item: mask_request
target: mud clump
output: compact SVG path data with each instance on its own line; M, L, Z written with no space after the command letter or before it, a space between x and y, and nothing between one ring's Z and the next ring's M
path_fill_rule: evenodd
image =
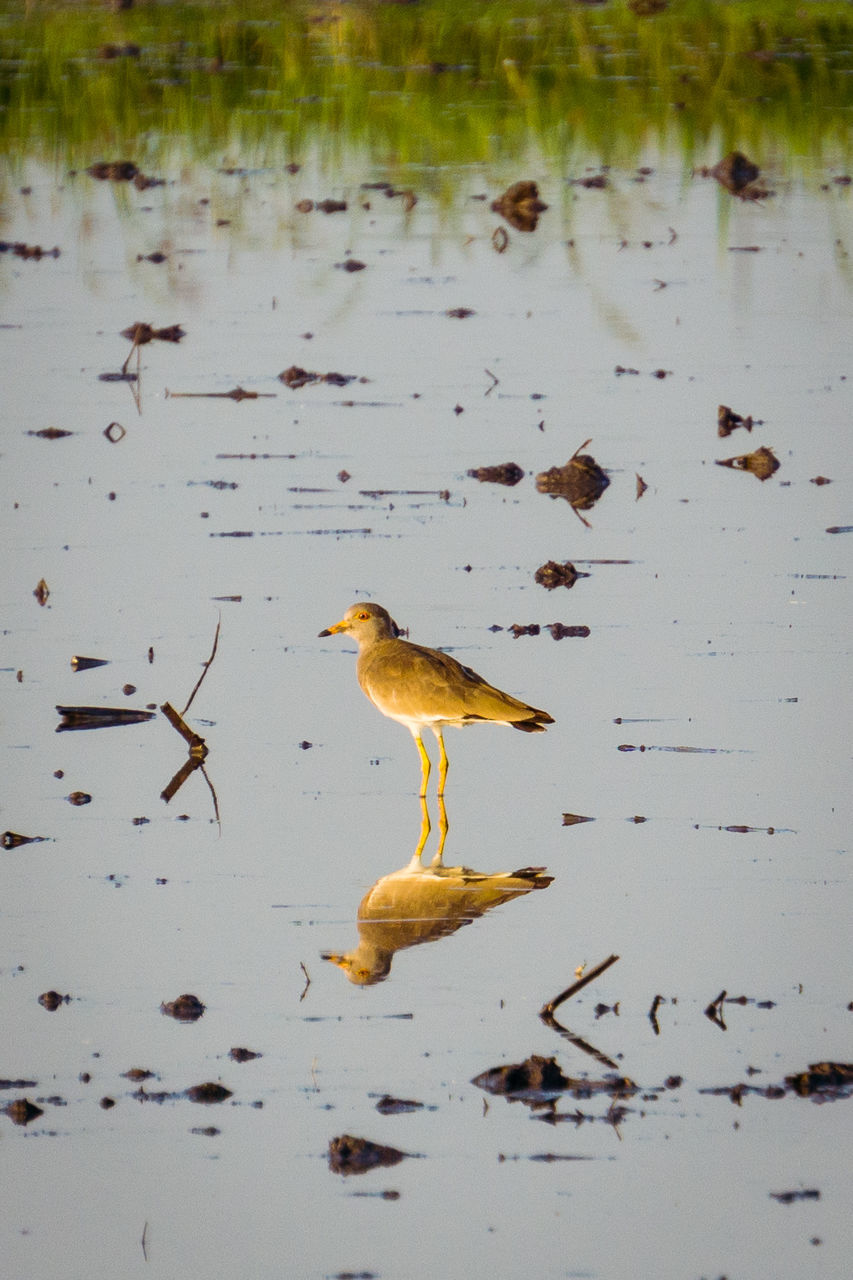
M555 497L562 497L577 511L591 509L610 483L608 476L591 455L579 452L590 442L586 441L564 466L555 466L537 475L536 486L539 492Z
M720 404L718 408L718 436L727 437L736 429L742 427L750 433L754 425L760 425L759 421L753 419L751 415L744 417L736 413L726 405Z
M50 1012L54 1012L60 1008L62 1004L70 1003L71 998L70 995L63 995L54 990L49 990L38 997L38 1001L44 1009Z
M315 210L328 214L347 211L348 206L346 201L328 198L318 201L306 198L299 201L295 207L298 212L305 213L309 213Z
M752 473L761 481L768 479L778 470L781 465L771 449L762 445L757 451L723 460L715 460L717 465Z
M332 371L325 373L308 371L298 366L293 365L283 371L279 376L279 380L291 389L300 389L308 385L319 383L324 383L335 386L343 387L356 380L357 375L346 375Z
M473 469L467 470L468 477L476 479L482 483L495 483L511 487L519 483L523 478L525 473L519 465L513 462L491 466L485 466Z
M91 177L100 181L133 181L139 172L137 165L131 161L98 161L87 168L85 172Z
M25 1126L43 1114L43 1110L25 1098L20 1098L9 1104L3 1109L5 1113L15 1125Z
M528 233L536 229L540 214L549 207L539 199L538 185L533 181L523 180L512 184L499 198L492 202L491 209L502 217L516 230Z
M406 1114L424 1109L424 1103L414 1100L394 1098L386 1094L377 1101L375 1109L383 1115L391 1115Z
M703 176L711 176L728 191L742 199L758 200L766 198L773 193L758 183L760 168L740 151L734 151L729 153L713 167L702 170Z
M401 1162L405 1157L405 1153L392 1147L374 1143L369 1140L345 1134L331 1140L329 1144L328 1157L330 1170L345 1176L364 1173L379 1167L391 1167Z
M222 1085L214 1082L206 1082L201 1084L189 1087L185 1092L188 1099L193 1102L207 1104L220 1103L232 1096L232 1092Z
M173 1001L161 1003L160 1009L162 1014L172 1017L179 1021L188 1022L193 1022L199 1019L205 1011L205 1006L194 994L184 993Z
M739 194L748 186L757 180L760 175L760 168L739 151L732 151L710 169L710 174L722 185L728 190L735 194Z
M584 624L572 625L555 622L556 623L546 624L546 628L550 633L553 640L560 640L564 638L587 638L590 634L590 627Z
M57 245L48 250L39 245L30 245L24 242L14 242L0 241L0 252L12 252L14 256L27 260L34 260L38 261L44 258L50 257L55 259L59 257L61 251Z
M121 336L129 340L136 346L144 345L154 340L158 340L179 343L186 335L186 331L178 324L156 328L145 322L136 322L121 332Z
M262 1054L242 1047L232 1047L229 1053L229 1057L234 1061L239 1063L243 1063L254 1060L262 1056Z
M593 1080L585 1078L566 1077L554 1059L532 1054L525 1062L490 1069L474 1078L471 1083L487 1092L507 1096L510 1100L518 1098L532 1104L549 1103L555 1099L555 1095L570 1093L575 1097L585 1099L602 1094L615 1098L623 1098L637 1092L639 1087L628 1078L614 1074L603 1079Z
M834 1063L829 1061L810 1065L806 1071L785 1077L785 1084L796 1093L804 1097L819 1095L837 1098L850 1097L853 1092L853 1064Z
M493 1094L544 1093L564 1092L571 1084L554 1059L533 1055L520 1064L512 1064L491 1069L475 1077L472 1083Z
M571 562L560 563L550 560L535 571L534 580L549 591L561 586L570 589L580 577L589 577L589 574L579 572Z
M7 830L0 837L0 848L7 850L15 849L29 843L46 841L47 837L37 836L29 836Z

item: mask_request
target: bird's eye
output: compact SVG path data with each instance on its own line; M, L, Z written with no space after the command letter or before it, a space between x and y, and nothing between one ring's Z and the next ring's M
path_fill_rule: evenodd
M361 611L357 616L359 620L368 620L369 614L365 611Z

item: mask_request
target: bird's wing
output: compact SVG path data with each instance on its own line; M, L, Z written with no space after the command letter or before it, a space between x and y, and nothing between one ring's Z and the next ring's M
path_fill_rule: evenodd
M374 645L358 664L358 679L366 695L385 714L398 718L410 717L419 721L484 719L508 721L525 718L533 709L490 685L476 672L449 655L407 642L397 640Z

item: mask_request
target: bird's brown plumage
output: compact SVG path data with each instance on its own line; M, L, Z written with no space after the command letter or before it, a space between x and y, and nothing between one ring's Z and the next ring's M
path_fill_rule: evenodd
M548 713L531 706L489 684L483 677L448 654L400 639L398 629L387 610L376 604L362 602L351 606L340 622L320 633L321 637L336 633L351 633L358 643L357 679L364 693L383 714L407 726L415 739L422 761L422 796L425 792L430 763L421 739L422 728L430 727L438 740L441 755L439 793L443 793L447 764L442 732L444 726L461 726L478 722L505 724L526 732L541 732L554 720Z

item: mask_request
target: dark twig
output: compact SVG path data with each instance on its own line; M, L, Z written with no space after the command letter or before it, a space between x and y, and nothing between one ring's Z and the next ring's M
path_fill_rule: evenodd
M657 1011L664 999L660 994L656 994L654 998L648 1014L649 1019L652 1025L655 1035L660 1035L660 1029L657 1018Z
M176 392L167 390L166 394L170 398L224 398L239 402L245 399L276 398L276 393L262 393L254 391L249 391L239 386L227 392Z
M191 759L196 759L200 764L208 753L205 740L188 726L181 715L168 702L161 705L160 710L189 745Z
M573 996L584 987L598 977L619 959L618 955L613 954L585 974L578 980L553 999L545 1004L540 1011L540 1017L552 1016L555 1010L565 1001Z
M203 664L204 668L181 714L185 716L213 661L217 650L221 624L221 614L217 622L217 624L212 650L209 659Z
M161 793L161 798L168 804L183 784L202 763L200 758L190 756L182 765Z
M221 822L216 791L204 767L203 763L199 762L199 767L211 794L214 807L214 816L221 835Z
M300 967L306 979L305 984L300 996L300 1003L302 1002L307 994L308 989L311 984L311 980L306 967L303 962L300 961Z
M218 621L211 653L182 713L177 712L168 701L160 706L160 710L187 743L189 748L189 757L174 776L161 794L161 798L168 803L191 774L202 765L208 754L208 748L204 739L189 727L184 718L214 659L217 649L221 623L221 616ZM202 772L212 795L216 822L220 821L216 793L203 767Z
M589 1055L596 1060L599 1064L616 1071L620 1070L620 1065L581 1037L559 1023L550 1012L546 1012L547 1008L541 1011L539 1016L546 1026L555 1031L576 1048Z
M724 1031L727 1029L723 1016L722 1009L727 993L724 988L715 1000L710 1003L704 1011L706 1017L707 1017Z

